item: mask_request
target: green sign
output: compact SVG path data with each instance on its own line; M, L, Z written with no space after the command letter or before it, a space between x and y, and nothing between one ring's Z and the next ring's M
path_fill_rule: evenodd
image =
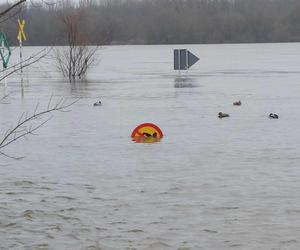
M0 54L3 64L3 68L7 68L8 63L11 55L11 51L9 46L8 43L5 33L1 32L0 33Z

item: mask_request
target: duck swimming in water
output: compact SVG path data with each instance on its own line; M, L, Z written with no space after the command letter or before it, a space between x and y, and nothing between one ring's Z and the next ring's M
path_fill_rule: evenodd
M220 112L219 111L218 116L219 118L230 117L229 114L224 113Z
M269 114L269 118L276 119L280 118L279 117L279 115L271 113Z
M236 102L233 102L233 105L236 106L241 106L241 104L242 104L240 100Z
M98 106L102 105L101 101L100 101L98 102L97 102L93 104L94 106Z

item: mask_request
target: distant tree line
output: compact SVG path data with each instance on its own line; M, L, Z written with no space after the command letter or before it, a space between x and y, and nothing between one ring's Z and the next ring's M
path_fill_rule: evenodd
M17 44L17 28L16 21L18 17L26 19L26 31L28 39L25 45L65 45L68 40L62 18L66 13L76 13L79 18L79 28L81 35L90 45L103 44L143 44L222 43L269 42L293 42L300 41L300 0L294 0L83 0L76 2L58 0L55 4L45 3L36 4L30 3L18 13L11 17L8 22L0 22L1 31L6 32L12 44ZM2 5L0 10L8 6Z

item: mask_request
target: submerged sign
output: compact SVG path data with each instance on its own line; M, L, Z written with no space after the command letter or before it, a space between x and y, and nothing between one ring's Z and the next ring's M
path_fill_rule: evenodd
M163 135L163 134L160 128L159 127L152 123L143 123L135 128L131 135L133 141L134 141L138 143L151 143L158 142L162 139Z
M7 68L9 60L11 55L11 51L5 34L6 33L0 32L0 53L1 59L3 63L3 68Z
M26 41L26 36L24 31L25 21L26 20L22 20L18 19L18 31L19 29L17 39L20 41L18 42Z
M174 52L174 70L186 70L196 63L199 59L199 58L186 49L175 49Z

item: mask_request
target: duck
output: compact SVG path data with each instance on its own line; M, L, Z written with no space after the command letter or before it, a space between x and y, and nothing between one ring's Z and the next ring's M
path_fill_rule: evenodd
M230 117L229 114L224 113L220 112L219 111L218 116L219 118Z
M98 106L102 105L101 101L100 101L98 102L97 102L93 104L94 106Z
M269 118L276 119L280 118L279 117L279 115L278 115L274 113L275 114L271 113L269 114Z
M233 105L236 106L241 106L241 104L242 104L240 100L236 102L233 102Z

